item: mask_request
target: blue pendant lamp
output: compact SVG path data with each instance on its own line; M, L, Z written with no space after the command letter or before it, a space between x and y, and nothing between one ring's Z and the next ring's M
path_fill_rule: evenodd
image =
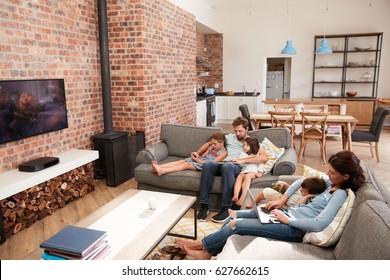
M324 14L324 37L321 41L321 42L320 46L316 49L316 54L328 54L332 53L332 49L329 46L325 37L326 31L325 33L326 27L326 13L327 13L329 9L328 8L328 2L326 2L326 8Z
M292 46L292 42L291 40L287 40L285 46L281 52L281 54L288 54L293 55L297 53L296 49ZM286 14L288 19L289 25L288 23L289 30L290 35L291 33L291 26L292 28L291 20L291 16L289 12L289 1L287 0Z
M295 48L292 45L292 41L288 40L287 42L286 40L286 45L282 51L281 54L295 54L297 53Z
M332 53L332 49L329 46L326 39L325 38L321 40L321 44L320 44L319 48L316 49L316 53L319 54L328 54Z

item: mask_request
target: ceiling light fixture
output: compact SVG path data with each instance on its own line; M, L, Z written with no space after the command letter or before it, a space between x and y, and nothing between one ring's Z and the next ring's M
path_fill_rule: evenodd
M287 40L285 46L281 52L281 54L296 54L297 52L295 48L293 47L292 42L291 40ZM289 1L287 0L287 6L286 13L288 17L289 29L289 36L291 36L291 21L289 11Z
M320 47L316 49L316 53L319 54L327 54L332 53L332 49L329 46L327 42L325 34L326 34L326 14L328 11L328 2L326 2L326 8L324 14L324 37L321 41Z

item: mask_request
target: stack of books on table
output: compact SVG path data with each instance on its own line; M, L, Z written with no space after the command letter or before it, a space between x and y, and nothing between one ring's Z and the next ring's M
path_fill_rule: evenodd
M73 226L67 226L57 233L42 243L40 247L44 249L41 258L45 260L94 260L103 258L110 252L110 247L106 239L107 233L103 231L92 229Z

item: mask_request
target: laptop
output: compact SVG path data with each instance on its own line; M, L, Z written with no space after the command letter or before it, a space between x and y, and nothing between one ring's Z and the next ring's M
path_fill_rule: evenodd
M252 206L252 208L255 212L259 219L261 223L280 223L275 217L267 213L271 212L265 208L260 206L258 207L255 201L255 199L251 191L249 189L248 192L249 196Z

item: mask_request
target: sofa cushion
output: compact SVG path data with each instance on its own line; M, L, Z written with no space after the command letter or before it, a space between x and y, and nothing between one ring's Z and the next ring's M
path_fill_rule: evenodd
M314 176L317 176L321 178L328 178L328 176L327 174L310 167L306 165L304 165L304 170L303 177L306 178Z
M264 168L263 175L264 175L271 171L275 163L283 154L285 150L284 148L279 148L274 145L269 139L265 137L261 143L261 146L265 151L267 155L268 159L268 161L264 163Z
M291 259L296 260L323 259L334 259L332 249L328 248L321 248L310 244L289 242L280 241L261 237L248 236L232 235L227 241L221 253L217 257L218 260L252 260L256 259L271 260L287 260Z
M169 154L167 146L164 142L160 141L151 146L147 149L143 149L137 154L136 159L137 164L146 163L150 164L153 160L159 162L167 158Z
M286 148L291 147L291 136L289 130L285 128L267 128L269 129L264 129L252 131L249 131L248 135L257 138L259 142L262 142L264 139L266 137L272 141L274 145L280 148Z
M385 183L380 181L379 176L374 171L373 167L369 166L362 161L361 160L361 165L365 173L366 181L358 190L356 193L356 198L355 207L356 207L366 200L390 201L390 186L386 185Z
M212 134L218 131L222 131L222 129L217 127L202 127L181 125L167 124L161 124L160 140L164 141L167 145L170 156L175 156L185 158L189 157L191 153L195 151L205 143L210 140Z
M340 240L336 246L334 251L336 259L369 260L390 259L390 207L387 203L380 201L369 200L364 202L356 208L355 208Z
M319 232L307 232L304 236L303 241L307 243L311 243L318 246L323 247L327 247L332 246L338 242L350 217L352 212L355 199L355 195L353 191L349 189L348 192L348 196L346 200L342 206L339 210L332 222L323 230Z

